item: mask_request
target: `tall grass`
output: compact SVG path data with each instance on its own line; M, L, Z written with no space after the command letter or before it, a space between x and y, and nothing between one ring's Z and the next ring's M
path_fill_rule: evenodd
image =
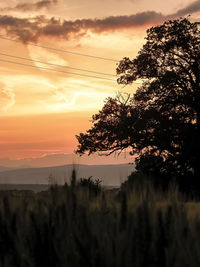
M149 185L139 189L126 190L122 188L119 192L101 189L100 185L87 179L80 182L76 182L76 173L73 172L70 186L66 184L63 186L53 185L49 191L33 194L29 196L10 193L0 194L0 266L5 267L16 266L25 267L56 267L69 266L80 267L85 266L90 267L102 267L106 266L121 267L132 266L139 267L143 266L150 267L169 267L200 266L200 218L197 211L193 216L189 216L187 204L175 187L164 193L158 192Z

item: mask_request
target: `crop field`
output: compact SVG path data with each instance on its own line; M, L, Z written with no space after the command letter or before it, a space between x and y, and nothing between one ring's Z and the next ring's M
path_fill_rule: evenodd
M102 189L99 183L86 178L76 182L75 172L71 180L71 184L62 186L52 185L49 190L36 193L24 190L19 191L9 190L0 192L0 266L6 267L15 266L46 266L50 267L75 266L92 266L96 267L109 266L163 266L182 266L199 266L200 262L200 203L194 199L187 200L174 186L166 192L155 191L151 186L137 190L133 188L129 190L122 189Z

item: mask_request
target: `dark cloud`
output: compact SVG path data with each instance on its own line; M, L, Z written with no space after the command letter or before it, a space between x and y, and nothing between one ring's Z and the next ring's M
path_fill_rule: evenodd
M200 11L200 0L197 0L195 1L184 8L177 11L174 15L179 16L183 16L191 14L195 12Z
M170 18L174 18L179 17L186 14L195 12L200 10L200 0L198 0L189 5L183 9L179 10L174 14L168 15L167 16L157 12L153 11L142 12L140 13L128 16L112 16L101 19L85 19L72 21L66 20L62 21L54 18L48 19L43 16L39 16L32 18L19 18L11 16L0 15L0 29L4 29L8 36L17 38L23 42L37 42L38 38L44 36L66 38L64 39L68 40L73 37L77 38L87 34L88 30L97 33L116 31L124 28L125 29L133 27L137 27L147 25L156 25Z
M162 14L153 11L149 11L134 15L128 16L113 16L102 19L86 19L71 21L55 19L56 18L47 19L43 16L41 16L29 19L30 18L19 18L11 16L4 15L0 15L0 28L5 30L8 36L16 37L23 42L31 41L36 42L39 37L46 36L59 37L63 38L68 39L75 36L78 37L82 36L86 34L88 30L98 33L120 30L120 29L127 28L135 27L144 25L149 24L159 23L163 18Z
M158 13L153 11L146 11L148 12L144 12L128 16L111 16L103 19L87 20L82 20L80 24L84 27L98 32L108 31L112 30L116 30L121 28L125 28L145 25L151 23L156 23L163 19L162 13ZM75 22L78 23L78 21Z
M22 12L31 11L37 11L44 8L50 8L52 5L57 3L57 0L43 0L39 1L35 3L27 3L19 4L14 7L7 7L0 10L2 11L24 11Z
M45 21L44 17L37 17L29 19L25 18L19 18L11 16L4 15L0 15L0 29L4 30L8 36L16 38L20 40L25 43L29 41L36 42L38 38L38 34L40 27L39 25Z

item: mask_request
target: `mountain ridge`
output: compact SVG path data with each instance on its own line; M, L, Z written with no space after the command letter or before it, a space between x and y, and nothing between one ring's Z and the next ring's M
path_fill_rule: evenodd
M80 156L75 154L66 154L62 153L58 154L51 154L45 155L41 157L35 158L9 159L11 158L0 158L0 165L4 166L5 167L19 168L44 167L57 166L69 164L77 164L98 165L123 164L125 164L134 161L134 157L129 155L129 153L122 152L120 155L114 154L113 154L109 156L94 154L89 156L84 154L85 155Z
M72 170L75 169L77 175L77 179L83 178L87 178L91 176L95 179L99 179L102 181L102 185L107 186L119 186L134 170L134 166L130 164L123 164L97 165L75 164L65 164L67 165L44 167L40 167L38 168L34 167L30 168L14 169L5 170L0 172L0 184L46 184L53 183L64 184L65 182L69 183L70 182Z

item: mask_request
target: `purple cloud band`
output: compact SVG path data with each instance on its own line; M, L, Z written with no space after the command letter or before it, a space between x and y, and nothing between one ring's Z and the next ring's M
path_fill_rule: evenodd
M153 11L148 11L128 16L112 16L101 19L84 19L72 21L66 20L62 21L58 19L53 18L49 19L43 16L37 16L33 18L21 18L10 16L4 15L0 15L0 29L4 29L7 35L18 39L25 43L30 41L37 42L38 38L43 36L58 37L64 38L68 40L73 36L79 37L86 34L88 30L97 33L107 32L119 30L124 28L128 28L141 26L146 25L154 25L162 22L170 18L174 18L191 14L195 12L200 11L200 0L195 1L184 8L177 11L176 13L167 15ZM54 2L57 0L53 0Z
M31 11L37 11L44 8L50 8L52 5L57 3L57 0L43 0L39 1L35 3L27 3L19 4L14 7L7 7L0 10L2 11L24 11L22 12Z

